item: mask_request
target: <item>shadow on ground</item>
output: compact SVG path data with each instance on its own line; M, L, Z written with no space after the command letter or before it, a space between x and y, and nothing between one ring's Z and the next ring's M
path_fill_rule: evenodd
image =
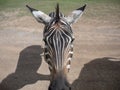
M34 46L30 46L21 51L20 54L16 70L15 72L9 75L1 82L0 86L0 90L17 90L23 87L28 84L33 84L39 80L49 80L49 76L47 75L38 74L37 71L39 68L42 62L42 58L41 58L40 54L43 53L43 48L42 50L41 46L37 45L32 45Z
M72 85L72 90L120 90L120 61L110 61L111 58L99 58L94 60L93 60L90 62L84 65L84 66L81 71L79 76L78 79L75 80Z
M71 86L72 86L72 90L120 90L120 61L110 61L111 58L99 58L94 60L93 60L90 62L86 64L85 64L80 73L79 77L73 82ZM43 49L38 45L33 45L35 46L30 46L21 51L20 54L16 70L15 72L9 75L1 82L0 86L0 90L17 90L23 87L28 84L33 84L39 80L49 80L49 75L46 75L38 74L37 71L40 67L42 62L42 59L40 55L41 54L43 53Z

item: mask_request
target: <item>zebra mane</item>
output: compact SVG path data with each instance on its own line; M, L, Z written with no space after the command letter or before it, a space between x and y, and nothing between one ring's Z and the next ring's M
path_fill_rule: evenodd
M59 13L59 4L57 2L56 11L56 16L55 17L56 23L59 22L60 18Z

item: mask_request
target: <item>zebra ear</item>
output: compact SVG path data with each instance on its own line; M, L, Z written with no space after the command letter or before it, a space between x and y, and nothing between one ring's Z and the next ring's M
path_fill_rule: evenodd
M67 17L65 17L65 18L69 24L72 24L76 22L80 17L83 13L85 9L86 5L85 3L85 5L75 10Z
M31 12L35 18L38 22L46 24L49 23L49 22L51 18L51 17L48 16L48 15L41 11L39 11L35 9L30 7L31 6L26 5L26 6Z

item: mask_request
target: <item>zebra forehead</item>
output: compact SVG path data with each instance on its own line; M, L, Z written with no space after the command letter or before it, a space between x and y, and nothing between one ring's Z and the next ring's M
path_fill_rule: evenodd
M56 14L55 12L51 12L50 14L49 12L49 16L53 18L57 15ZM65 17L65 15L64 14L60 12L59 15L61 17Z

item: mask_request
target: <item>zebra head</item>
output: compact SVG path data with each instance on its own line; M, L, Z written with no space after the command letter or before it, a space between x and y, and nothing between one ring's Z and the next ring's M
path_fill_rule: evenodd
M71 25L78 20L78 18L82 15L84 10L86 6L86 5L75 10L68 16L67 17L65 16L60 12L59 11L59 4L57 4L56 11L54 12L52 12L48 15L41 11L35 10L37 9L32 8L27 5L27 6L31 12L38 22L43 23L45 26L43 34L43 39L45 43L45 48L44 52L45 56L45 61L48 63L50 72L51 74L51 81L49 86L49 90L70 90L70 86L67 79L67 72L69 71L72 57L73 55L73 44L74 38L72 30Z

